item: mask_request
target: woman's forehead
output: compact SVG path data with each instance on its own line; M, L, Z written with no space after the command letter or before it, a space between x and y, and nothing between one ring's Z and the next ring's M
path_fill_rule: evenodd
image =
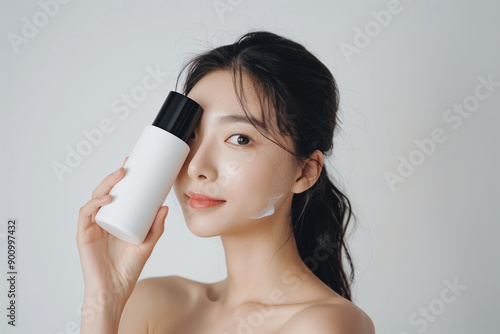
M229 114L238 116L246 116L238 99L233 82L233 78L231 72L224 70L217 70L207 74L198 81L187 95L201 105L207 115L217 113L217 115L209 116L218 118L225 114ZM243 101L246 111L250 117L258 122L262 122L262 108L252 83L246 75L242 84ZM265 122L269 122L268 118Z

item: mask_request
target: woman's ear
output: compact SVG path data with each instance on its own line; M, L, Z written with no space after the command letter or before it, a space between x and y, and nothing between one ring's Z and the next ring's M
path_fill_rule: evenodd
M305 191L315 184L321 173L324 163L324 158L322 152L317 149L306 161L305 165L297 171L295 177L295 181L292 187L292 192L297 194L301 193Z

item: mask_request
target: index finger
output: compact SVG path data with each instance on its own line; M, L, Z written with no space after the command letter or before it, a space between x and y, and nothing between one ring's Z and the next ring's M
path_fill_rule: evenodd
M128 158L128 156L127 156L124 161L123 166L111 174L108 175L96 188L93 192L91 197L94 198L103 196L109 194L110 191L115 184L125 175L124 170L125 172L124 167L126 162Z

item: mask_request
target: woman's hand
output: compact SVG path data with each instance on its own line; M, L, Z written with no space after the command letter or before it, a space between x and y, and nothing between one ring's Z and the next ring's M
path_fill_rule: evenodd
M164 222L168 212L168 207L164 206L160 208L150 229L142 245L133 245L115 237L100 227L95 221L95 216L100 207L111 202L111 195L108 195L113 186L125 176L125 169L122 167L115 172L107 176L97 187L92 194L92 198L80 208L77 231L77 244L83 273L85 288L85 298L95 298L101 296L101 300L108 300L125 305L133 290L141 272L155 245L164 231Z

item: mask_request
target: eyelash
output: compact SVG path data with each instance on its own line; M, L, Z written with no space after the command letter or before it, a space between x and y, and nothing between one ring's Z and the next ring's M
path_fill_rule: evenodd
M249 136L239 133L235 133L237 134L232 134L229 138L233 137L234 136L240 136L245 138L248 139L249 143L244 145L241 145L235 144L236 146L245 147L243 146L248 146L252 143L254 142ZM195 136L194 130L190 138L194 138Z

